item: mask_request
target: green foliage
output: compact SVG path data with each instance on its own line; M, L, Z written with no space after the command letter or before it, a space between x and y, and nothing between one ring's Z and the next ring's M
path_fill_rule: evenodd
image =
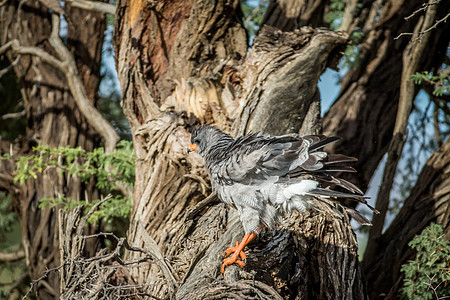
M448 95L450 92L450 87L449 82L450 76L449 74L439 73L437 75L433 75L433 73L426 71L421 73L417 72L410 77L410 78L415 84L419 84L426 83L434 86L433 95L438 97L444 95L444 94Z
M409 246L417 251L415 259L402 266L401 271L405 273L404 285L400 292L404 299L440 299L445 296L450 296L450 241L445 240L442 227L439 225L432 223L410 242Z
M81 148L61 147L56 148L40 145L33 148L33 154L28 156L21 156L16 158L16 167L14 181L22 184L30 178L37 179L39 175L50 170L55 169L63 175L78 177L84 183L95 182L97 188L104 194L113 194L112 198L102 204L101 209L95 212L89 219L90 222L97 222L101 219L105 222L111 222L114 217L128 217L131 207L131 201L116 191L118 185L122 185L132 187L134 183L134 164L135 158L132 149L132 142L123 140L119 142L115 151L111 153L105 153L103 148L96 148L92 152L88 152ZM58 195L58 198L44 198L40 199L40 208L48 206L60 208L66 210L82 205L88 210L101 200L95 200L88 202L86 200L80 201L74 200L69 198L64 195ZM15 159L8 154L4 154L2 159Z
M337 30L340 26L342 22L345 5L343 1L341 0L331 0L329 6L329 11L324 17L325 23L326 21L329 25L331 30Z

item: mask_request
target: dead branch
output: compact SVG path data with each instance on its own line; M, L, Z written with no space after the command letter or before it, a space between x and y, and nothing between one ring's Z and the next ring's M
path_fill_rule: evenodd
M196 290L190 294L185 296L186 299L192 298L193 299L244 299L279 300L283 299L272 287L259 281L253 280L241 280L233 283L215 282L206 288Z
M105 140L105 152L112 152L120 137L112 126L99 112L88 97L80 76L73 56L67 48L62 42L59 36L60 17L54 13L52 16L52 32L49 41L59 57L59 59L45 51L37 47L29 47L21 46L18 40L11 40L0 48L0 55L4 54L6 51L10 50L17 55L31 55L39 57L43 61L53 66L62 72L65 76L71 92L78 107L88 122Z
M16 261L24 258L25 256L25 252L22 250L12 253L8 253L0 252L0 261L9 262Z
M408 20L414 17L414 16L422 11L426 11L427 10L429 6L438 4L442 0L436 0L438 1L433 1L429 3L425 3L421 5L423 6L412 13L412 14L404 18L406 20Z
M152 256L154 260L162 270L165 277L169 285L169 289L171 292L171 296L174 296L176 289L178 286L177 282L174 277L173 273L170 269L161 252L157 244L150 236L145 229L142 223L139 223L138 226L145 243L145 247L150 250L145 250L145 253Z
M89 99L81 79L78 74L77 66L72 54L62 42L59 37L60 19L58 15L52 14L52 33L49 41L65 64L64 72L66 76L71 92L78 107L89 123L105 140L105 150L109 153L114 150L117 142L119 141L120 137L112 126L100 113Z
M106 3L96 1L78 0L63 0L64 2L69 4L73 7L76 7L82 9L91 11L98 12L105 14L115 15L115 11L116 9L114 5Z
M155 242L146 240L146 249L129 245L125 238L120 238L112 233L101 233L83 236L84 225L89 217L108 197L107 197L93 207L86 215L81 218L81 210L77 208L69 212L60 212L60 236L64 236L64 243L61 247L61 254L62 260L60 268L61 276L61 299L76 299L80 298L97 299L115 299L123 297L132 299L157 298L143 291L155 285L155 283L136 284L128 272L130 268L147 268L150 261L160 266L174 290L178 286L165 260L162 256ZM107 238L117 244L111 251L105 248L101 249L93 257L83 257L85 241L92 238ZM134 260L123 260L122 255L124 248L131 252L139 252L145 254L138 259Z
M0 119L4 120L9 119L13 119L22 117L26 115L26 111L24 110L22 110L22 111L14 113L11 113L5 114L1 116L0 115Z
M34 287L41 282L43 283L46 281L42 281L47 278L49 274L55 271L58 271L61 267L62 269L62 265L60 266L46 270L42 276L35 280L33 280L31 284L29 289L22 299L23 300L27 298L29 294L33 291ZM55 298L57 295L53 288L49 287L46 288L50 288L49 291L53 291Z
M414 42L420 40L423 36L425 34L436 28L440 23L445 22L450 17L450 13L447 14L447 15L440 19L434 22L434 24L429 24L427 28L423 30L422 31L409 33L409 32L404 33L400 33L397 37L393 38L396 40L403 36L418 35L417 37L411 40L411 42ZM439 4L442 0L439 0L435 1L429 1L429 3L426 3L422 5L423 6L412 13L412 14L405 18L407 21L412 18L419 13L423 11L428 11L428 9L435 5Z
M18 63L21 57L21 55L18 55L12 63L2 70L0 70L0 79L6 74L10 71L11 71L14 66Z
M393 135L393 137L389 146L387 160L383 175L382 183L380 187L375 207L381 213L373 216L373 225L370 229L369 234L369 240L365 254L365 258L373 256L374 254L375 245L378 241L383 229L386 214L388 209L390 193L394 179L398 163L402 153L403 147L406 141L406 132L409 116L412 110L415 94L414 90L415 88L414 84L409 77L417 71L422 55L426 47L429 38L429 34L425 34L421 43L410 43L405 49L403 53L403 64L399 103ZM424 28L428 28L434 21L437 9L435 6L429 5L423 22L419 22L414 30L417 34ZM430 3L434 2L430 0Z

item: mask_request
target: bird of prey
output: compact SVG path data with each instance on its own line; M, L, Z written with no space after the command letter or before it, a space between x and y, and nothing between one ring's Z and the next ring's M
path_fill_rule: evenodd
M226 266L236 263L243 267L246 256L242 249L265 227L271 228L282 220L283 216L295 210L302 212L315 207L314 199L324 199L349 198L365 204L375 212L378 212L368 205L362 191L353 184L345 180L334 176L337 172L356 172L348 164L358 159L338 154L328 154L322 150L323 147L340 139L321 135L298 136L294 134L279 136L270 136L251 133L235 139L213 126L201 125L193 131L188 152L194 151L199 153L204 160L213 188L220 200L237 209L246 235L241 242L236 242L236 246L228 248L224 253L225 258L221 270L223 274ZM365 225L370 225L369 221L361 214L352 208L344 208L358 222ZM343 192L321 187L318 184L339 186L348 192Z

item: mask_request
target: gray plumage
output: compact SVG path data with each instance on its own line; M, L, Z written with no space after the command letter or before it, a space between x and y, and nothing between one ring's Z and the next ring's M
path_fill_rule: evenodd
M320 149L340 139L321 135L313 135L301 137L297 135L269 136L251 133L235 139L213 126L200 125L192 132L191 142L199 147L198 152L205 161L205 166L209 174L213 189L221 200L237 209L246 234L256 231L262 226L272 227L281 220L284 215L296 210L303 212L314 207L314 198L349 198L363 203L376 212L376 210L368 205L360 189L353 184L343 179L332 176L336 172L356 172L348 163L358 161L354 158L336 154L328 154ZM361 214L350 208L346 208L347 212L360 223L368 225L371 223ZM349 193L335 191L319 187L319 183L332 184L345 188Z

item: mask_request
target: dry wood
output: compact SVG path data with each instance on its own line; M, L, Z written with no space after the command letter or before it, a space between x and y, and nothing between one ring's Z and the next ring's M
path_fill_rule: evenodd
M269 27L263 28L255 39L253 47L245 56L245 38L239 23L233 23L234 16L241 14L234 2L227 6L224 1L211 1L184 3L176 7L155 2L144 7L131 23L127 4L119 1L117 13L124 18L117 21L115 42L121 85L124 92L124 110L132 125L137 159L137 173L133 209L128 237L138 247L144 247L144 239L147 234L155 240L164 258L168 260L174 271L173 276L180 279L176 297L181 299L204 296L213 298L227 287L231 289L230 295L240 295L234 287L245 287L241 295L264 295L268 297L346 297L364 298L364 288L357 258L357 244L347 220L339 210L323 204L322 213L311 213L309 218L296 216L274 232L266 231L250 248L254 261L249 258L247 270L254 270L254 275L228 267L223 280L220 274L221 256L224 249L242 236L242 229L235 210L227 210L223 204L207 208L201 201L210 188L204 182L205 173L200 160L194 155L187 156L185 150L189 142L189 128L198 121L215 124L236 135L252 130L275 134L289 132L317 133L320 129L317 84L320 74L347 43L346 35L323 30L306 28L287 33ZM167 278L155 264L129 271L137 283L150 281L153 285L146 289L147 293L161 298L170 297L172 288L167 283ZM127 252L126 260L138 260L142 255L136 252ZM170 30L165 20L174 15L184 19L171 24ZM325 260L334 267L319 271ZM247 286L247 280L256 282L251 288ZM211 5L220 13L210 13ZM350 279L344 283L339 279L343 276ZM144 231L139 224L146 226Z
M13 69L20 83L27 119L27 135L13 145L15 155L22 155L31 152L31 147L39 143L55 147L62 146L81 147L90 152L96 145L95 131L88 123L79 109L69 89L65 74L47 62L55 62L59 67L64 59L55 50L49 42L51 38L56 39L57 28L52 32L51 11L39 1L8 1L0 9L1 42L3 46L19 41L19 48L34 55L20 55L20 59L14 65ZM58 216L56 210L49 207L38 209L40 198L57 198L61 193L74 200L79 200L86 195L89 200L98 198L98 192L95 188L95 182L83 186L77 179L63 176L55 170L49 170L35 181L29 179L19 190L12 186L12 201L21 221L22 241L31 280L36 280L46 274L35 286L34 290L40 299L51 299L58 298L59 290L59 279L56 272L44 272L60 266L58 227ZM86 95L96 95L100 78L100 69L94 68L101 58L101 47L105 25L103 15L82 11L71 21L72 25L67 27L67 42L64 46L69 49L66 53L74 56L75 68L83 71L78 79L84 87ZM86 250L90 253L95 247L95 242L89 241ZM11 62L17 57L11 50L7 55ZM65 7L66 13L73 13L78 9ZM88 102L95 103L96 99L91 97ZM69 63L66 67L74 66Z
M10 253L8 253L0 252L0 261L5 261L3 262L10 261L15 261L23 259L25 256L25 252L22 250L19 251Z
M326 14L326 1L304 0L296 1L282 0L280 1L271 1L263 20L262 24L272 26L280 29L284 31L291 31L294 29L304 26L311 26L316 28L321 27L325 27L324 15Z
M77 0L63 0L64 2L81 9L93 11L102 13L107 14L115 15L115 6L111 4L101 2L97 1Z
M419 64L426 47L430 34L425 34L419 43L410 43L404 50L402 59L403 63L398 109L392 139L387 154L387 160L384 171L382 180L375 207L380 213L373 216L373 225L369 232L369 240L365 254L365 257L371 257L375 255L374 251L375 245L378 241L383 229L385 218L389 205L389 198L396 171L406 140L406 132L409 116L411 113L415 96L415 84L409 79L413 74L418 71ZM415 29L417 35L421 32L433 24L435 20L437 7L433 5L429 5L423 21L419 21Z
M442 225L447 238L450 238L450 142L449 138L436 152L431 155L417 180L417 183L398 214L387 230L378 238L378 243L374 244L374 255L363 260L366 277L371 284L369 298L374 299L381 294L386 294L388 299L397 299L398 291L403 279L403 274L400 273L400 266L413 258L414 253L408 244L414 236L418 234L433 221Z

